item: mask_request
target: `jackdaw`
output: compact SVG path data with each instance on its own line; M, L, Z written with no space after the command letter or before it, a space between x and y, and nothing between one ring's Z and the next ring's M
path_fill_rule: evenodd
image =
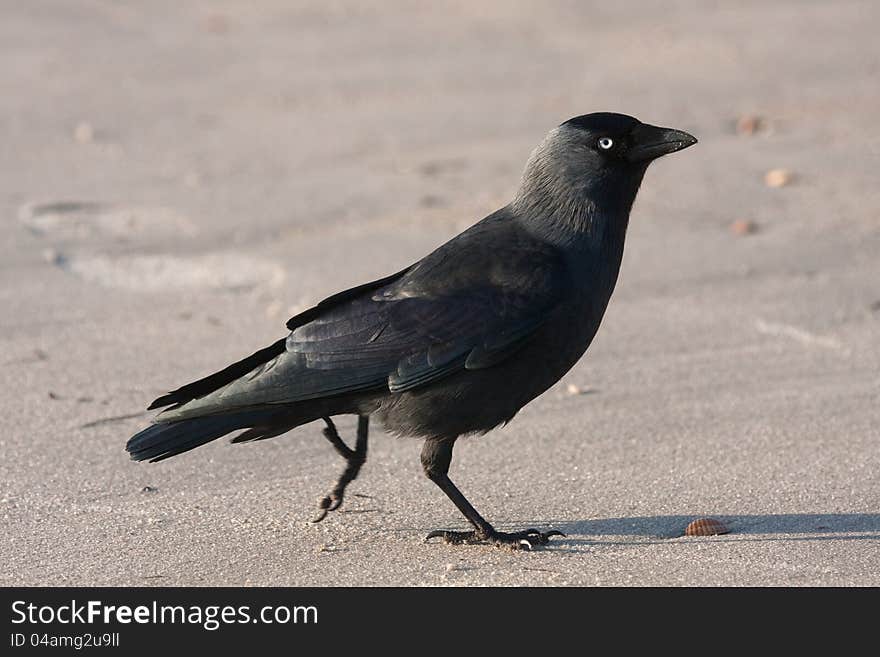
M161 461L240 429L234 443L270 438L317 419L325 422L324 435L347 463L331 492L320 500L317 521L341 505L347 487L366 460L369 418L374 417L392 434L422 438L421 464L427 477L443 491L473 526L472 532L438 530L428 534L451 543L485 543L518 547L544 543L561 532L530 529L509 533L498 531L476 511L447 475L457 438L486 432L511 420L521 408L556 383L582 356L596 334L618 277L630 210L648 165L656 158L692 146L697 140L686 132L644 124L629 115L596 112L568 120L551 131L530 156L514 199L414 264L394 274L338 293L288 320L289 335L222 370L156 399L148 409L166 407L149 427L132 437L125 447L134 460ZM330 416L358 415L355 447L351 448L341 439Z

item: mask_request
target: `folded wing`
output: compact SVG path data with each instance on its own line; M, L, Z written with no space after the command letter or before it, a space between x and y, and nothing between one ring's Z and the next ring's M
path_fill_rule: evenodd
M223 385L168 412L180 417L269 404L290 404L311 399L376 390L395 393L416 389L459 371L491 367L513 356L533 336L563 295L567 279L566 270L557 252L509 223L490 218L446 244L409 269L394 276L331 297L287 323L292 333L282 342L276 343L263 362L238 365L235 380L218 379ZM239 371L247 365L255 365L245 373Z

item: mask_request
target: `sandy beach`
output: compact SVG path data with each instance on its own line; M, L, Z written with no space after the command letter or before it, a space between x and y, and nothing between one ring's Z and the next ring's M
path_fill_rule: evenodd
M0 411L4 417L0 446L0 585L560 586L880 586L880 184L880 3L866 1L624 2L387 2L373 7L337 2L131 2L42 0L5 6L0 24L0 308ZM651 165L633 210L620 280L597 338L577 366L504 428L458 443L450 476L498 529L555 528L567 534L544 549L524 552L423 542L433 528L465 529L465 520L420 470L420 443L374 432L368 461L342 509L317 525L308 522L342 465L315 423L258 444L231 445L224 439L156 465L133 463L123 449L127 439L151 420L145 408L157 395L208 374L284 336L286 319L336 291L398 271L511 199L530 151L551 128L572 116L612 110L696 134L699 145ZM688 522L709 517L722 521L730 533L707 537L684 536ZM338 420L344 437L353 437L354 417Z

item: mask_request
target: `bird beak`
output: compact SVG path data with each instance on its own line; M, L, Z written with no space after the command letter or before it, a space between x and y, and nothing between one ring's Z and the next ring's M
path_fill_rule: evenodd
M686 132L644 124L640 124L630 133L631 145L626 153L626 158L631 162L641 162L650 161L662 156L684 149L696 143L697 139Z

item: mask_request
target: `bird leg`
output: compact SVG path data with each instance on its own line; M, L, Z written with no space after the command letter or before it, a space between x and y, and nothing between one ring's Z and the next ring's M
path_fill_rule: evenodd
M326 424L323 434L335 449L346 461L346 465L330 493L319 500L318 506L319 510L318 515L312 522L317 523L323 520L329 511L333 511L339 508L343 501L346 487L355 479L366 460L367 452L368 428L369 420L368 416L359 416L355 449L353 450L346 445L339 435L335 425L329 417L322 418Z
M546 545L552 536L565 536L555 529L544 533L532 528L517 532L507 533L495 530L474 508L448 477L448 472L455 440L427 439L421 453L421 461L425 473L430 480L437 484L476 529L471 531L434 530L424 539L441 538L448 544L493 544L497 546L505 546L515 549L531 549L535 545Z

